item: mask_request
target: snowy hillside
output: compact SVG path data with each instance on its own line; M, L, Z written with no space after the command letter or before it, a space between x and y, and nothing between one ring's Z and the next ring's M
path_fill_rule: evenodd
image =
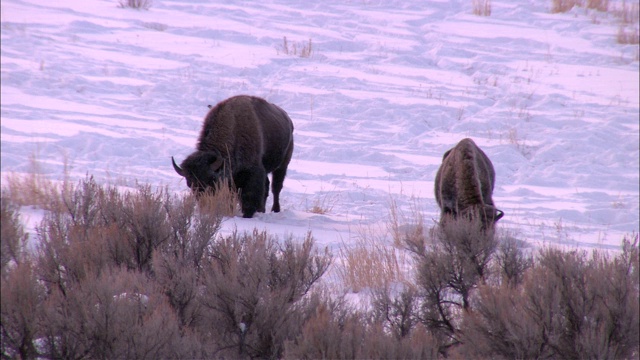
M618 249L622 235L639 230L639 46L616 43L617 24L612 15L576 9L566 14L550 14L550 1L493 1L491 17L473 16L470 1L327 1L214 2L195 0L155 0L149 10L121 8L116 0L3 0L1 19L1 174L30 171L30 157L35 156L50 179L62 179L66 162L75 180L91 174L104 183L132 185L137 181L187 192L183 179L173 171L170 156L180 161L192 152L208 105L238 94L258 95L284 108L295 122L295 151L281 198L283 213L258 214L254 219L231 218L224 223L227 229L267 228L277 235L312 232L320 244L335 247L354 236L361 226L376 226L387 222L392 201L409 214L416 205L428 221L440 217L433 193L433 181L443 153L464 137L471 137L490 157L498 173L494 201L506 214L499 226L536 246L545 243L573 247Z

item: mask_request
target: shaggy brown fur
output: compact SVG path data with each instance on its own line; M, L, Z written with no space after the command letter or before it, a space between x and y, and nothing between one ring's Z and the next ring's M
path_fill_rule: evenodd
M187 184L195 192L200 193L207 189L211 189L218 180L232 181L241 194L243 217L252 217L256 211L264 212L269 189L269 181L267 174L272 173L272 190L274 197L272 211L280 212L279 196L293 150L293 124L286 112L277 106L257 97L240 95L222 101L210 110L205 119L199 138L196 151L190 155L178 166L173 162L176 172L186 178Z
M462 140L453 148L449 150L444 154L442 163L437 173L435 181L435 196L441 211L441 223L448 216L458 219L458 215L472 217L479 215L485 228L498 221L505 213L495 208L492 198L492 194L495 182L495 171L491 162L484 152L471 139L467 138Z

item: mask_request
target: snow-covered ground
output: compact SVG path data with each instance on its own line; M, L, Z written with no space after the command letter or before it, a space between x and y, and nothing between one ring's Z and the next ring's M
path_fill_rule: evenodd
M490 157L498 173L494 201L506 214L499 227L534 246L553 243L565 247L618 249L622 235L639 230L639 122L640 106L638 46L616 44L617 24L612 15L576 9L566 14L550 14L551 2L527 0L492 1L491 17L473 16L470 1L250 1L154 0L149 11L118 7L117 0L3 0L1 6L1 174L30 171L30 157L35 156L50 179L62 179L66 163L72 178L79 179L90 173L105 184L151 183L181 193L188 189L169 163L172 155L180 161L193 151L207 106L237 94L259 95L287 110L295 124L295 151L281 198L283 212L257 215L254 219L229 218L224 229L266 229L277 235L301 235L310 230L320 245L336 248L354 238L363 227L384 229L392 201L408 215L417 207L429 223L440 216L433 192L433 181L443 153L464 137L471 137ZM314 206L326 213L312 213Z

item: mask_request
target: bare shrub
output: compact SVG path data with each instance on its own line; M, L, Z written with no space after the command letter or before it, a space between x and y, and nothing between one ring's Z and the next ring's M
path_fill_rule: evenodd
M1 270L0 274L4 275L8 269L6 268L10 263L19 264L23 258L29 235L25 233L21 224L17 206L12 203L10 198L3 196L1 198L0 223L1 236L0 237L0 258Z
M548 357L550 349L544 346L543 341L545 331L536 321L535 315L530 311L533 304L527 304L526 296L513 288L482 286L479 291L477 302L474 307L474 312L466 315L464 319L464 336L463 345L456 350L460 357L509 358L530 359ZM545 288L538 289L540 298L547 301L534 304L537 310L545 306L551 306L546 310L550 313L557 309L553 294L548 293L553 289Z
M163 191L153 191L150 186L140 186L136 193L129 193L125 194L123 202L124 206L121 210L124 214L125 225L127 230L129 247L132 249L135 263L139 270L149 271L151 258L154 250L165 243L171 237L171 230L168 224L167 214L164 205L169 199L167 194Z
M89 177L71 188L51 193L59 205L50 209L36 229L38 244L30 270L30 258L19 254L16 238L21 238L21 229L10 225L19 221L12 208L3 200L3 242L10 251L3 252L2 309L2 356L61 358L205 358L224 356L278 357L282 355L284 341L295 337L315 307L307 294L331 264L329 251L318 251L310 234L299 244L290 239L280 242L263 232L218 238L222 215L237 199L233 192L181 197L170 196L166 190L153 190L145 185L124 193L113 187L103 188ZM212 198L221 194L234 201L221 205Z
M364 320L361 315L345 307L344 303L328 300L319 304L314 313L295 338L286 342L284 359L315 359L320 358L343 359L354 359L358 357L365 331Z
M79 235L86 241L88 231L98 225L101 202L102 189L95 181L92 177L88 177L82 180L75 186L68 185L61 193L53 193L52 196L59 198L59 205L56 209L52 209L53 212L60 212L62 216L67 215L70 221L70 225L74 226L76 231L82 232Z
M148 10L152 5L152 1L150 0L119 0L119 7L122 8L127 8L125 7L136 9L141 9Z
M472 0L472 4L473 12L474 15L483 16L490 16L491 14L491 0Z
M207 247L219 228L222 217L215 212L202 210L196 213L197 201L191 195L183 199L172 197L164 190L153 190L148 186L141 186L136 190L122 194L115 188L102 188L91 178L87 178L62 198L64 206L57 210L48 212L37 229L38 239L38 264L44 283L65 293L69 282L80 282L88 272L100 273L102 269L114 266L151 272L151 261L155 250L162 248L183 260L186 266L200 267Z
M339 359L437 359L437 348L433 340L424 328L420 327L406 336L398 338L384 330L382 323L371 319L368 314L359 312L350 308L342 301L323 301L317 306L314 314L305 324L299 335L293 340L287 341L284 359L316 359L320 358Z
M194 327L202 318L201 306L197 299L198 287L202 280L204 268L211 254L211 248L221 224L221 216L213 212L207 211L197 212L197 201L194 195L190 195L184 198L173 201L166 204L169 221L173 235L163 247L154 251L152 265L152 270L156 281L162 289L174 311L178 314L180 325L184 327Z
M372 307L373 315L377 322L382 324L387 332L393 335L398 339L408 337L412 332L420 323L418 315L420 299L416 288L412 286L407 286L396 294L392 294L391 288L381 289L373 292Z
M181 345L181 339L177 319L166 303L163 296L155 291L153 285L143 273L113 269L98 276L87 277L84 281L73 286L73 290L64 295L59 292L52 294L45 304L45 312L43 320L41 345L47 358L173 358L186 356L186 352Z
M42 288L38 284L36 275L30 262L26 261L18 263L11 271L2 275L0 294L0 352L3 358L18 358L25 359L36 358L38 354L34 341L38 335L41 306L45 294Z
M522 282L525 274L528 269L533 266L533 256L528 256L523 252L522 245L514 237L506 237L502 238L498 246L498 250L495 257L497 265L500 268L501 282L514 288L519 286Z
M324 274L331 262L331 255L326 251L321 253L313 247L314 241L309 234L301 244L296 244L290 238L281 244L275 239L257 230L250 234L246 233L242 235L235 233L220 240L214 245L210 264L204 271L202 304L206 309L205 320L200 332L215 334L215 342L219 344L216 356L243 357L279 357L283 350L284 341L298 333L301 325L300 301L309 291L314 283Z
M198 292L198 271L187 259L173 256L166 253L157 251L154 255L153 264L153 269L157 283L161 288L173 310L176 312L181 327L192 327L197 325L202 316L201 307L197 300Z
M459 345L461 341L461 323L462 315L471 310L472 293L480 283L484 283L489 263L497 245L493 231L482 231L482 222L477 218L468 219L462 218L456 220L449 219L429 234L434 238L421 242L428 245L426 249L415 248L414 252L417 256L417 285L423 297L419 316L421 320L434 335L440 344L440 352L445 356L450 348Z
M475 312L469 316L465 316L465 345L461 347L461 353L472 354L487 357L516 358L629 358L637 356L639 349L638 338L640 334L638 308L639 295L637 282L638 246L637 235L633 240L623 239L623 254L612 259L599 251L593 251L590 258L584 251L563 252L553 249L542 249L538 263L528 271L521 288L482 288L474 306Z

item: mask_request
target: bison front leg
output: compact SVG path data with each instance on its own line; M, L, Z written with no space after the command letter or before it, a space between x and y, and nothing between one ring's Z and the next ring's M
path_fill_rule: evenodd
M266 173L263 168L252 168L238 174L236 182L240 191L241 203L242 207L243 217L250 218L257 212L265 212L265 183Z

